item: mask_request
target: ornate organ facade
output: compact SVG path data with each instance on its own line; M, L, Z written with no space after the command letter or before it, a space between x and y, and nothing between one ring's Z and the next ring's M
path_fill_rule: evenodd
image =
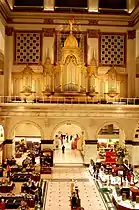
M117 39L121 45L116 44L116 36L106 36L104 33L100 40L100 47L102 47L99 58L95 55L93 45L91 46L92 52L83 51L88 61L89 60L87 65L80 56L83 52L81 46L76 38L72 32L72 24L70 24L70 31L68 37L64 40L64 44L61 50L61 59L54 64L49 53L50 49L44 49L47 50L47 54L44 58L43 64L35 64L35 61L41 57L38 51L37 46L40 48L39 42L40 36L37 35L31 36L34 43L36 43L35 50L38 54L36 58L32 50L30 58L34 63L32 64L28 64L29 51L26 51L27 57L23 56L25 61L28 61L24 65L24 67L12 72L12 95L22 97L28 97L32 98L37 96L38 98L51 96L54 97L77 97L88 97L105 98L109 99L112 98L127 97L125 89L127 88L127 75L125 71L124 60L124 51L123 47L125 43L122 43L125 41L123 33L121 37L117 37ZM22 57L17 55L19 62L22 62ZM26 32L26 39L28 40L29 35ZM21 43L22 38L19 38ZM29 49L28 45L25 46ZM118 48L119 45L122 48ZM115 53L117 57L114 57ZM90 57L90 60L87 58ZM116 54L117 50L118 54Z

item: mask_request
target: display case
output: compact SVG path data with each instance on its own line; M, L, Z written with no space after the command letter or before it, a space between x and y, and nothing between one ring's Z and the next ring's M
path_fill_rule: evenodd
M44 149L46 150L41 151L40 161L41 169L40 170L41 174L49 174L53 171L51 171L51 167L53 166L53 150L48 149Z

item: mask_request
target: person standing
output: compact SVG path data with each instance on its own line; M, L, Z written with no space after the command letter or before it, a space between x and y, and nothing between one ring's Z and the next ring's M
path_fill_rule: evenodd
M62 152L64 155L65 150L65 146L63 144L62 148Z
M1 210L5 210L5 203L4 199L2 199L0 204L0 208Z
M10 177L11 169L10 165L7 165L6 169L7 173L7 178Z

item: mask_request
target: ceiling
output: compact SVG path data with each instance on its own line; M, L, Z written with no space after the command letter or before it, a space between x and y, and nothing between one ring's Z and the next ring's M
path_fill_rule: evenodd
M98 2L100 10L117 10L122 10L127 9L127 0L99 0ZM55 8L72 8L81 9L86 8L87 10L88 4L88 0L55 0ZM35 7L39 9L39 7L43 8L43 0L14 0L14 5L17 10L17 7L21 9L22 7L26 7L26 9L33 9L33 7Z

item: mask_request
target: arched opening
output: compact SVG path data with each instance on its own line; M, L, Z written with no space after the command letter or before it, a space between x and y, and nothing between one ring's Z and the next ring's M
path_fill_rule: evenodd
M117 143L124 143L125 138L125 134L123 129L116 123L109 123L104 125L98 130L97 135L97 141L98 139L97 146L97 159L104 160L106 156L106 152L109 151L114 151Z
M13 132L14 136L13 143L13 155L16 159L17 163L21 165L24 160L28 157L31 158L34 154L35 158L35 162L38 163L40 163L39 157L41 138L41 131L35 123L23 121L24 122L21 122L16 125L15 126Z
M83 160L82 157L81 152L83 149L84 143L83 141L85 137L84 136L84 130L77 124L73 122L63 122L63 123L56 127L56 128L53 133L52 137L54 138L54 146L55 150L54 155L54 164L83 164ZM62 150L63 144L65 148L65 151Z

